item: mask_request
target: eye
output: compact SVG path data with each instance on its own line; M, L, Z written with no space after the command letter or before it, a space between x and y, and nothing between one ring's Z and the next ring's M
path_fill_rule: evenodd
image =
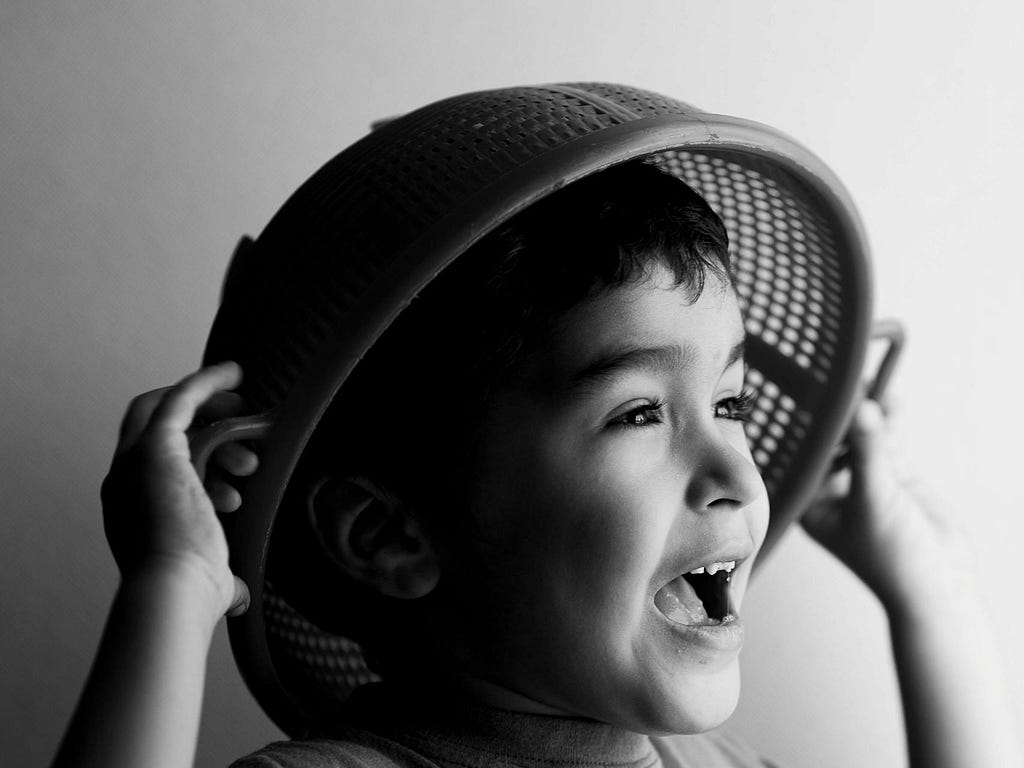
M741 422L746 421L753 408L753 404L756 399L756 392L749 388L745 388L739 395L723 399L716 403L714 407L714 414L716 418L723 418Z
M610 425L632 428L638 428L663 423L662 407L664 403L654 402L635 408L611 420Z

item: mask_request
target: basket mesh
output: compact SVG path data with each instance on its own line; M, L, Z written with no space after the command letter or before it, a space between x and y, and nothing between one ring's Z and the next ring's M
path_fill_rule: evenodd
M267 410L282 400L311 357L369 287L415 239L461 203L476 196L494 180L568 141L637 118L610 101L602 109L566 87L512 89L454 97L414 112L374 132L324 166L294 194L259 237L258 251L283 259L290 253L304 254L285 271L277 264L263 264L264 270L254 269L244 303L222 313L222 329L215 329L207 355L211 360L231 356L248 372L243 394L256 410ZM643 111L673 113L690 110L688 106L662 99L644 101ZM297 241L296 233L307 233L306 241ZM216 342L230 340L230 351Z
M307 620L289 605L285 599L275 593L268 583L265 587L264 611L268 629L268 640L281 674L291 681L294 687L300 690L303 698L322 702L317 711L326 712L336 709L347 697L348 693L360 685L378 679L368 668L358 644L346 638L325 632Z

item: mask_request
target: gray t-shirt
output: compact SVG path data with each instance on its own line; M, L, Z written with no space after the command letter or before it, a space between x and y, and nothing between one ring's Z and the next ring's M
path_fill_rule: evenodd
M694 736L650 737L591 720L527 714L490 708L443 705L417 707L387 691L381 684L364 687L353 697L343 723L331 728L328 738L274 743L233 763L232 768L494 768L502 766L577 768L765 768L766 764L747 745L720 730Z

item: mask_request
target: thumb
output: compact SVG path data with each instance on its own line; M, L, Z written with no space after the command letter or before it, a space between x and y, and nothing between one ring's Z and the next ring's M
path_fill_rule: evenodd
M248 588L244 581L235 575L234 580L234 593L231 605L225 614L229 617L234 617L242 615L248 610L250 603L250 593Z

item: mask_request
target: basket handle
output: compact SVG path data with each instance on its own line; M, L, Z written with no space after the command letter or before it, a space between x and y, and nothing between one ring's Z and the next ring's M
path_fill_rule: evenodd
M189 442L191 461L201 481L205 478L206 467L210 457L215 450L225 443L259 439L265 436L274 422L274 409L262 413L251 415L225 418L203 427L189 438Z
M878 401L883 395L904 347L906 339L906 333L903 325L896 319L885 319L874 322L871 332L871 340L881 339L888 344L872 380L865 391L865 397Z
M871 379L863 389L863 398L880 401L892 376L906 342L906 332L902 323L894 319L882 319L874 322L871 329L870 338L872 342L878 341L887 345L883 353ZM849 466L850 458L849 440L845 437L837 447L833 456L830 474Z

